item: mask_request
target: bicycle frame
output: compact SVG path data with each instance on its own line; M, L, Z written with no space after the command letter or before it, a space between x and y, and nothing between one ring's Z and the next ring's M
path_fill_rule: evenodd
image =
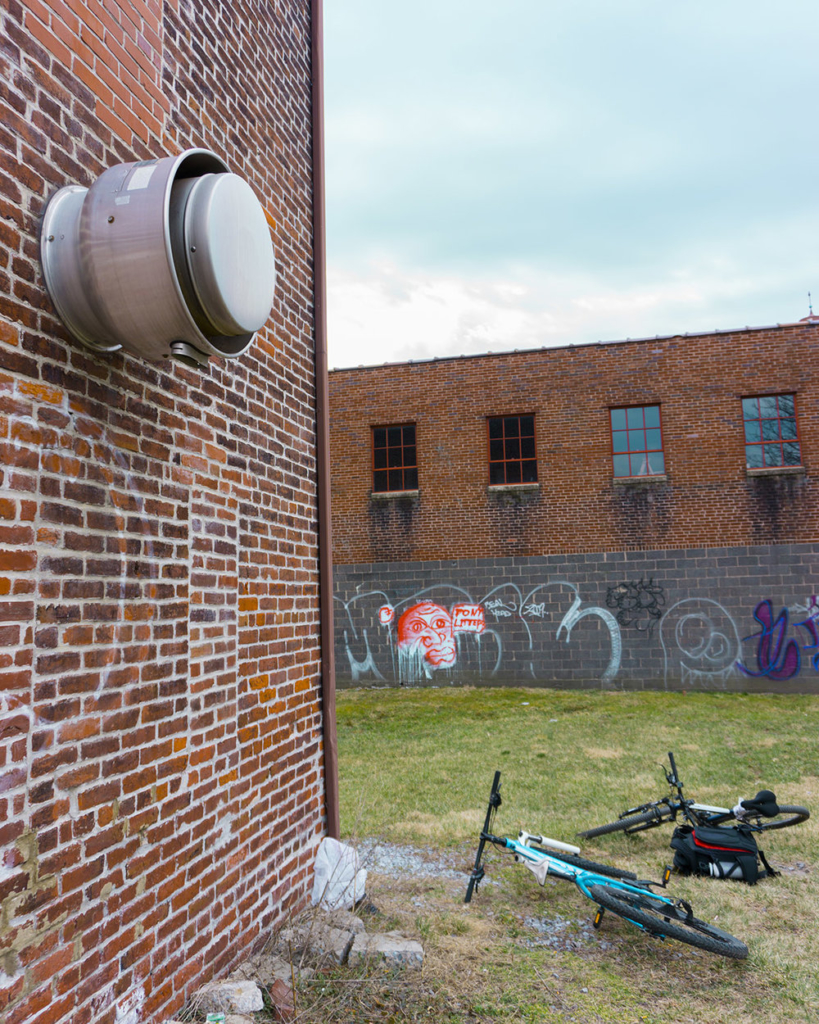
M667 903L671 907L685 906L690 915L690 908L682 901L672 899L662 894L652 892L647 886L655 884L664 886L668 876L660 883L644 883L636 885L623 880L600 874L562 859L557 852L553 853L531 846L532 842L572 855L580 853L579 847L521 830L517 839L496 836L490 832L493 816L501 804L500 783L501 771L495 771L484 826L481 830L477 855L464 902L469 903L484 876L484 871L481 863L487 842L510 851L516 859L534 865L538 870L534 873L542 885L547 874L574 883L587 898L595 902L589 887L598 884L622 891L645 896ZM594 920L594 928L599 927L605 911L599 904ZM636 921L626 918L639 929L645 930L643 925Z
M655 893L645 886L652 885L661 886L665 883L647 883L635 884L578 867L561 859L558 855L531 847L526 840L539 840L546 845L558 842L544 837L534 837L523 831L524 840L495 836L482 830L481 840L511 851L517 859L529 862L542 868L543 880L548 875L574 882L578 889L592 902L596 902L590 891L591 886L598 885L660 900L672 907L684 905L683 901L673 899L662 893ZM603 916L603 908L598 906L593 925L598 928ZM626 917L630 923L643 930L645 926ZM538 881L542 882L538 871ZM464 902L469 902L471 896Z
M664 888L672 870L667 867L662 883L638 880L634 875L616 868L583 860L576 856L580 848L520 830L517 839L495 836L491 830L493 816L501 804L500 771L495 771L484 827L481 831L475 863L469 879L464 902L469 903L485 874L482 859L487 842L506 850L531 870L542 886L548 874L574 883L581 893L598 906L592 924L598 929L607 909L648 934L664 939L669 938L721 955L743 960L749 953L746 945L729 934L694 917L692 908L685 900L672 898L664 893L652 891L655 886Z
M676 801L673 796L664 797L649 804L638 805L619 814L620 819L625 818L644 811L647 806L664 807L670 812L671 820L676 821L679 813L693 826L716 826L737 820L733 809L711 805L702 804L688 799L683 795L683 785L680 780L673 752L668 753L671 771L664 770L668 783L677 795ZM752 823L745 822L753 830L758 830ZM650 822L644 828L652 827ZM639 827L632 831L644 830Z

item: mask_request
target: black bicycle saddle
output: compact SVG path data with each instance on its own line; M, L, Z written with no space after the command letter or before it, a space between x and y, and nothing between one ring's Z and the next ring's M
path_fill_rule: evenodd
M774 792L767 790L763 790L758 792L754 798L749 800L742 800L741 803L746 810L757 813L765 817L773 817L779 813L779 808Z

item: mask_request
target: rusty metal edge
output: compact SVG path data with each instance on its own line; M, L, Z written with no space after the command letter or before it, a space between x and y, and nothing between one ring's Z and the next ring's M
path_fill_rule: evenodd
M327 344L325 171L324 122L323 0L311 0L312 164L313 208L313 249L317 459L322 711L324 756L326 832L333 838L340 838L334 642L331 489L329 457L329 397Z

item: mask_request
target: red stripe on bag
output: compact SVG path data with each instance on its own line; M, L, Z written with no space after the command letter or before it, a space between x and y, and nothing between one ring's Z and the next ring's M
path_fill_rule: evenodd
M747 853L748 851L738 847L731 847L712 845L699 840L695 834L693 838L696 846L707 849L718 850L727 852L742 853Z

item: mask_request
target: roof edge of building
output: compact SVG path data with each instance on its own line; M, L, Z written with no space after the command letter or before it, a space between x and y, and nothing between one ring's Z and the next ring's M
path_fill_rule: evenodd
M549 346L453 355L370 364L360 364L356 366L342 366L330 368L330 373L377 369L413 365L423 365L455 361L503 357L513 355L523 355L546 351L570 349L668 341L677 338L699 338L750 333L797 327L807 328L819 327L819 318L759 326L746 326L741 328L725 329L703 332L677 332L672 334L620 339L578 342Z

